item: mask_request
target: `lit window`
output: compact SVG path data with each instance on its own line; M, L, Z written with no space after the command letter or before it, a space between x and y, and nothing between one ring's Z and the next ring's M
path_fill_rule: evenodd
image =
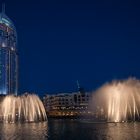
M6 47L6 45L3 41L2 46L2 47Z

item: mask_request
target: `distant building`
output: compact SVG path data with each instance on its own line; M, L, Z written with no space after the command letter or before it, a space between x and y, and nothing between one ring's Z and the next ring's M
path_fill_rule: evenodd
M0 94L13 94L17 95L18 85L18 61L17 44L17 36L16 29L12 21L6 16L5 12L5 8L3 7L2 13L0 13Z
M61 93L52 95L46 94L46 95L43 99L44 105L46 109L47 114L48 116L57 117L78 116L85 116L90 114L91 113L88 109L89 102L91 95L90 93L85 92L83 88L77 88L80 89L79 92L67 93Z

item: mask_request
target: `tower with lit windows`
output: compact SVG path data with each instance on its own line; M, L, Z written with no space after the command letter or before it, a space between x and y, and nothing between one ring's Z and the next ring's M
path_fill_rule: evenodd
M5 95L12 94L17 95L18 85L18 60L17 43L17 36L16 29L12 21L6 16L5 11L5 7L3 4L2 11L0 14L0 94L7 94Z

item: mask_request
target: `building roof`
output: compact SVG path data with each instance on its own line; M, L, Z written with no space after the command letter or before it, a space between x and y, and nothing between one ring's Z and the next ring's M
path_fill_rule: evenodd
M0 15L0 23L2 23L11 28L15 30L15 27L11 19L3 12L1 12Z

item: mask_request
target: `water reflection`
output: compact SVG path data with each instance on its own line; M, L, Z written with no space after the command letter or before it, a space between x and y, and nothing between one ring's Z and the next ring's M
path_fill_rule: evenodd
M140 134L138 131L140 128L140 123L136 122L138 123L95 123L90 121L84 120L79 120L81 121L75 120L50 120L49 123L49 131L48 136L49 134L49 140L89 140L133 140L139 140L140 136Z
M0 140L47 140L48 136L47 133L48 135L48 126L47 122L43 122L39 123L26 123L20 124L22 123L9 124L1 123L0 126Z
M51 119L53 120L48 120L48 124L47 122L35 123L25 123L21 124L21 123L10 124L0 123L0 140L139 140L140 136L139 129L140 131L140 124L139 122L131 123L97 123L87 120L57 120Z
M140 136L140 134L138 130L140 129L140 123L136 122L137 123L117 123L115 127L108 127L106 135L110 136L112 140L139 140Z

